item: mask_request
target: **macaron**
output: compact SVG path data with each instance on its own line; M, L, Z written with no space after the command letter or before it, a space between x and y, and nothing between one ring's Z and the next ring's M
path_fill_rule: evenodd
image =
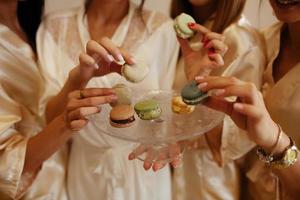
M181 92L181 96L183 100L183 102L189 105L196 105L202 103L208 96L208 94L200 91L200 90L198 87L196 82L194 81L193 81L184 86L184 87Z
M118 84L114 86L113 87L113 88L115 91L117 97L117 101L109 104L113 107L119 105L131 105L132 101L132 91L129 87L124 84Z
M161 116L162 110L158 102L154 100L143 100L145 101L138 102L134 107L135 112L136 112L140 119L145 120L151 120L159 118Z
M148 74L150 70L146 62L141 60L139 60L136 64L132 65L126 64L122 66L121 71L122 76L125 77L126 80L133 83L137 83L140 82L145 79L145 78Z
M195 106L191 105L186 105L188 104L184 103L181 96L174 96L172 99L172 109L174 113L181 114L188 114L192 113L195 109Z
M113 107L110 113L110 122L111 126L118 128L124 128L132 126L135 121L134 113L134 109L129 105L118 105L114 107Z
M174 23L174 29L178 36L183 39L187 39L193 37L195 33L194 31L189 28L188 24L191 23L195 23L195 20L189 15L185 13L183 13L181 14L175 18Z

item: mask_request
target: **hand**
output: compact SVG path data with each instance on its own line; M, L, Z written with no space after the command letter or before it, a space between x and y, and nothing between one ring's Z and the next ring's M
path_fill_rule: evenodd
M69 95L69 100L66 107L65 116L65 120L67 127L73 131L78 131L84 127L88 122L87 116L95 114L101 112L101 108L98 106L104 104L111 103L117 100L114 90L110 89L102 88L88 88L88 89L72 91Z
M205 46L199 50L195 50L191 48L188 40L177 37L181 47L181 51L184 59L185 65L185 72L188 80L192 80L198 75L208 75L212 70L220 67L224 65L223 55L227 52L228 48L224 42L226 38L220 34L211 31L203 26L194 23L190 23L189 26L191 29L197 32L196 38L202 38L202 42Z
M205 104L212 108L223 112L230 116L237 126L242 129L248 132L250 137L253 141L259 145L264 147L269 148L273 147L276 143L278 134L278 127L276 123L272 120L265 106L264 101L262 95L253 83L245 82L233 77L196 77L196 81L200 84L198 86L200 90L206 92L211 91L211 97ZM233 97L237 97L236 102L230 102L224 99L227 97Z
M156 149L155 146L151 145L140 145L129 154L128 159L131 160L135 159L142 155L142 154L146 154L146 157L144 161L144 169L146 170L153 169L153 171L157 171L163 168L170 162L173 167L176 168L181 164L182 153L183 151L182 144L178 143L173 143L175 144L169 144L165 147L159 147L159 149Z
M88 42L86 48L86 52L82 53L79 58L80 64L76 67L70 72L69 77L74 84L78 84L80 86L77 88L84 88L90 79L97 76L102 76L114 72L121 73L121 67L123 63L134 64L134 61L131 55L125 51L119 48L108 38L104 37L98 42L92 40Z

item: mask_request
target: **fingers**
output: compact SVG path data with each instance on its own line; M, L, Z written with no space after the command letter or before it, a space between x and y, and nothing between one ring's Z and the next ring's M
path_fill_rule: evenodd
M218 53L210 52L209 51L208 56L210 59L211 60L215 62L215 65L211 67L216 68L223 66L224 66L225 62L224 64L224 60L223 57Z
M236 85L242 85L246 83L234 77L197 77L196 80L199 84L198 87L201 91L206 92L213 89L223 89L229 86Z
M98 64L94 58L85 53L81 53L79 57L79 62L81 67L84 67L94 69L99 69L99 68Z
M102 45L109 53L110 54L113 56L114 60L118 62L119 63L123 63L124 65L125 61L124 58L120 50L109 38L105 37L103 37L100 41L100 45Z
M88 121L87 119L82 119L78 120L75 120L70 122L69 124L69 128L73 131L78 131L83 128L83 127L87 125Z
M215 53L218 53L222 55L225 55L226 51L227 53L228 47L224 42L223 42L219 40L213 39L214 40L210 40L206 43L205 44L204 46L205 48L211 50L209 49L213 49Z
M168 154L165 153L167 152L160 152L157 158L157 161L154 162L152 168L154 172L155 170L155 172L165 167L168 163L169 162L164 161L168 159Z
M145 170L149 170L152 166L153 161L156 159L156 153L152 147L148 148L148 149L145 161L144 160L144 164L143 166Z
M107 95L105 96L101 96L86 98L77 100L73 100L69 102L69 104L67 106L67 110L69 110L70 111L80 107L93 107L104 104L111 103L115 102L117 99L118 98L114 95Z
M74 91L69 94L69 99L81 99L83 94L85 99L86 98L100 96L115 95L115 90L114 90L110 88L87 88L83 90L78 90Z
M214 40L218 40L222 42L226 41L225 40L225 36L224 36L221 34L214 32L209 32L203 37L203 41L205 42Z
M181 162L182 153L181 150L181 146L178 144L170 144L169 147L169 156L171 159L172 160L171 165L175 168L179 167L179 166Z
M233 110L233 106L234 104L233 102L229 102L223 99L211 98L208 99L208 100L203 103L206 106L213 109L224 113L230 116Z
M150 148L150 146L148 145L139 145L133 152L129 154L128 159L131 160L135 159L136 158L146 152L147 152L148 148Z
M234 110L253 119L259 119L263 116L264 112L263 112L264 110L259 108L259 107L247 104L239 103L235 103L233 106Z
M182 54L185 58L186 55L189 55L193 50L190 46L189 41L187 39L183 39L179 37L177 37L178 42L179 42Z
M110 63L114 61L113 57L111 56L105 48L95 41L92 40L87 43L86 51L89 56L93 57L94 60L98 62L98 61L102 59L106 62L110 64Z
M189 23L188 25L190 29L193 29L191 30L204 34L208 34L206 33L212 32L210 30L203 26L199 24L195 23Z
M82 108L78 108L68 113L68 119L71 121L79 119L86 119L87 116L98 113L101 111L99 107L80 107Z

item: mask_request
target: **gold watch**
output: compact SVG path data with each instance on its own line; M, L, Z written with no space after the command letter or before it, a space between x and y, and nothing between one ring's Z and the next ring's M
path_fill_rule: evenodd
M290 145L284 150L281 156L275 158L274 155L267 154L261 147L258 148L256 153L260 160L264 162L268 166L272 168L279 169L287 168L287 167L291 166L297 161L298 155L298 151L299 151L295 144L295 142L289 136L290 141Z

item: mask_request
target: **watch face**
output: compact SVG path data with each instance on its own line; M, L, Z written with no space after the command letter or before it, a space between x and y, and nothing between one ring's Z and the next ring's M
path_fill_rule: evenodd
M298 155L298 151L295 149L291 148L287 150L285 155L284 160L288 163L294 163L297 159Z

